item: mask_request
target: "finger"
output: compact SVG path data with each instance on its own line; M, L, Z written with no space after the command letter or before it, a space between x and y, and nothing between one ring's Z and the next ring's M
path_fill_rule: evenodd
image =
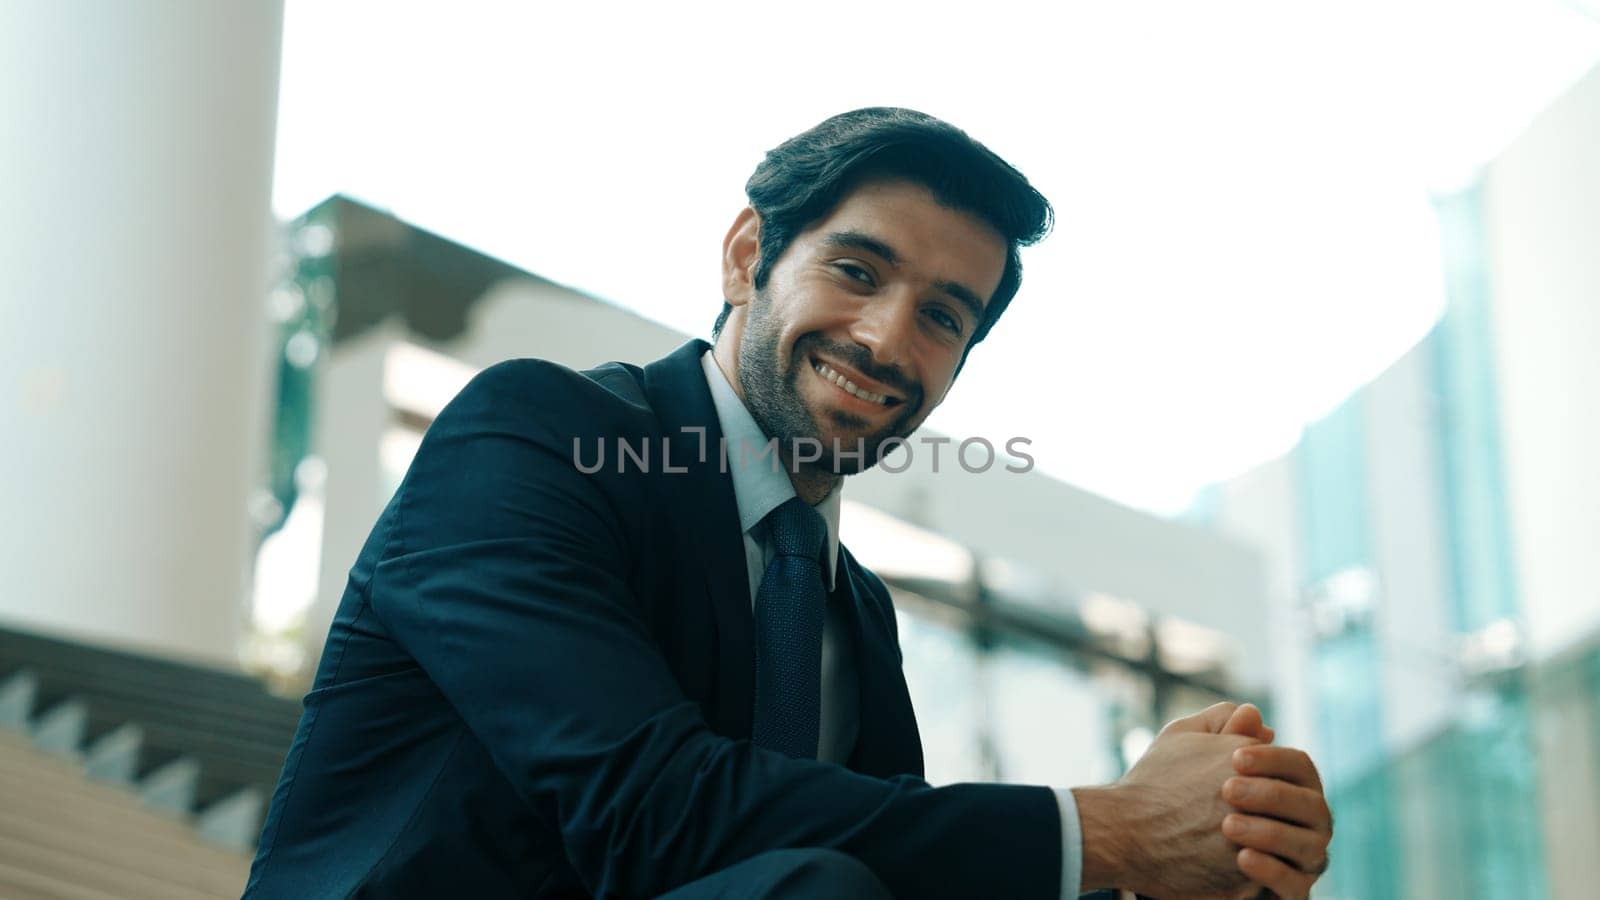
M1319 867L1326 854L1327 841L1321 833L1274 819L1233 813L1223 818L1222 833L1230 840L1242 846L1268 853L1290 862L1302 872L1307 873Z
M1243 775L1277 778L1321 792L1322 784L1315 765L1305 752L1294 748L1266 746L1253 746L1237 749L1233 755L1234 769Z
M1246 847L1240 850L1236 858L1239 869L1250 880L1272 891L1276 896L1285 900L1299 900L1309 897L1310 888L1316 877L1296 870L1283 861L1267 853Z
M1264 723L1259 708L1253 704L1248 703L1237 706L1221 730L1222 734L1245 736L1265 742L1270 742L1271 737L1270 730Z
M1272 817L1332 835L1332 816L1325 798L1320 792L1275 779L1235 776L1225 781L1222 790L1222 798L1232 806L1243 812Z
M1219 733L1238 706L1230 702L1221 702L1192 715L1173 720L1163 728L1163 732L1182 732Z
M1245 703L1236 707L1227 720L1219 733L1253 736L1264 723L1257 707L1253 704Z

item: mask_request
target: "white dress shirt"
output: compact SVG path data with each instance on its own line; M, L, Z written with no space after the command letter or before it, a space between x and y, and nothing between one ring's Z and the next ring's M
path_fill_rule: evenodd
M750 596L754 605L762 577L774 551L762 521L769 512L797 494L785 470L769 456L757 455L768 441L709 350L700 358L727 449L727 461L743 536ZM859 697L855 661L845 631L843 612L830 604L826 611L822 646L820 730L817 759L843 765L852 753L859 732ZM1062 839L1062 898L1077 897L1081 877L1082 847L1076 801L1069 790L1057 789ZM836 489L814 506L827 523L828 547L826 577L830 593L834 588L839 551L840 488ZM751 448L748 455L740 448Z

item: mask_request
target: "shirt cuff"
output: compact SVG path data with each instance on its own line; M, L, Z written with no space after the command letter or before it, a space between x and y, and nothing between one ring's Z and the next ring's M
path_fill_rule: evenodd
M1078 897L1082 878L1082 856L1083 852L1080 822L1075 798L1070 789L1056 789L1060 821L1060 830L1062 843L1061 866L1061 888L1060 897L1064 900L1071 900Z

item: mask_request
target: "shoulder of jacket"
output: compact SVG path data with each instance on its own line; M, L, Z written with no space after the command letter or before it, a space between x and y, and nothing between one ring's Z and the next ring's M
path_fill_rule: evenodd
M645 424L639 415L652 416L640 382L642 377L638 367L618 362L609 362L591 369L579 371L548 360L536 358L518 358L499 362L479 372L457 396L453 404L472 406L489 403L502 411L519 410L535 413L541 418L560 420L574 416L587 420L609 420L619 426L627 424L637 428Z

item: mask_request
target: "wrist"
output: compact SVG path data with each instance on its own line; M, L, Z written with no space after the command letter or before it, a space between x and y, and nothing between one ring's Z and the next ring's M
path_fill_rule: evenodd
M1076 802L1082 840L1082 871L1080 892L1128 886L1140 869L1137 840L1130 823L1134 820L1138 789L1127 784L1095 787L1073 788L1072 793Z

